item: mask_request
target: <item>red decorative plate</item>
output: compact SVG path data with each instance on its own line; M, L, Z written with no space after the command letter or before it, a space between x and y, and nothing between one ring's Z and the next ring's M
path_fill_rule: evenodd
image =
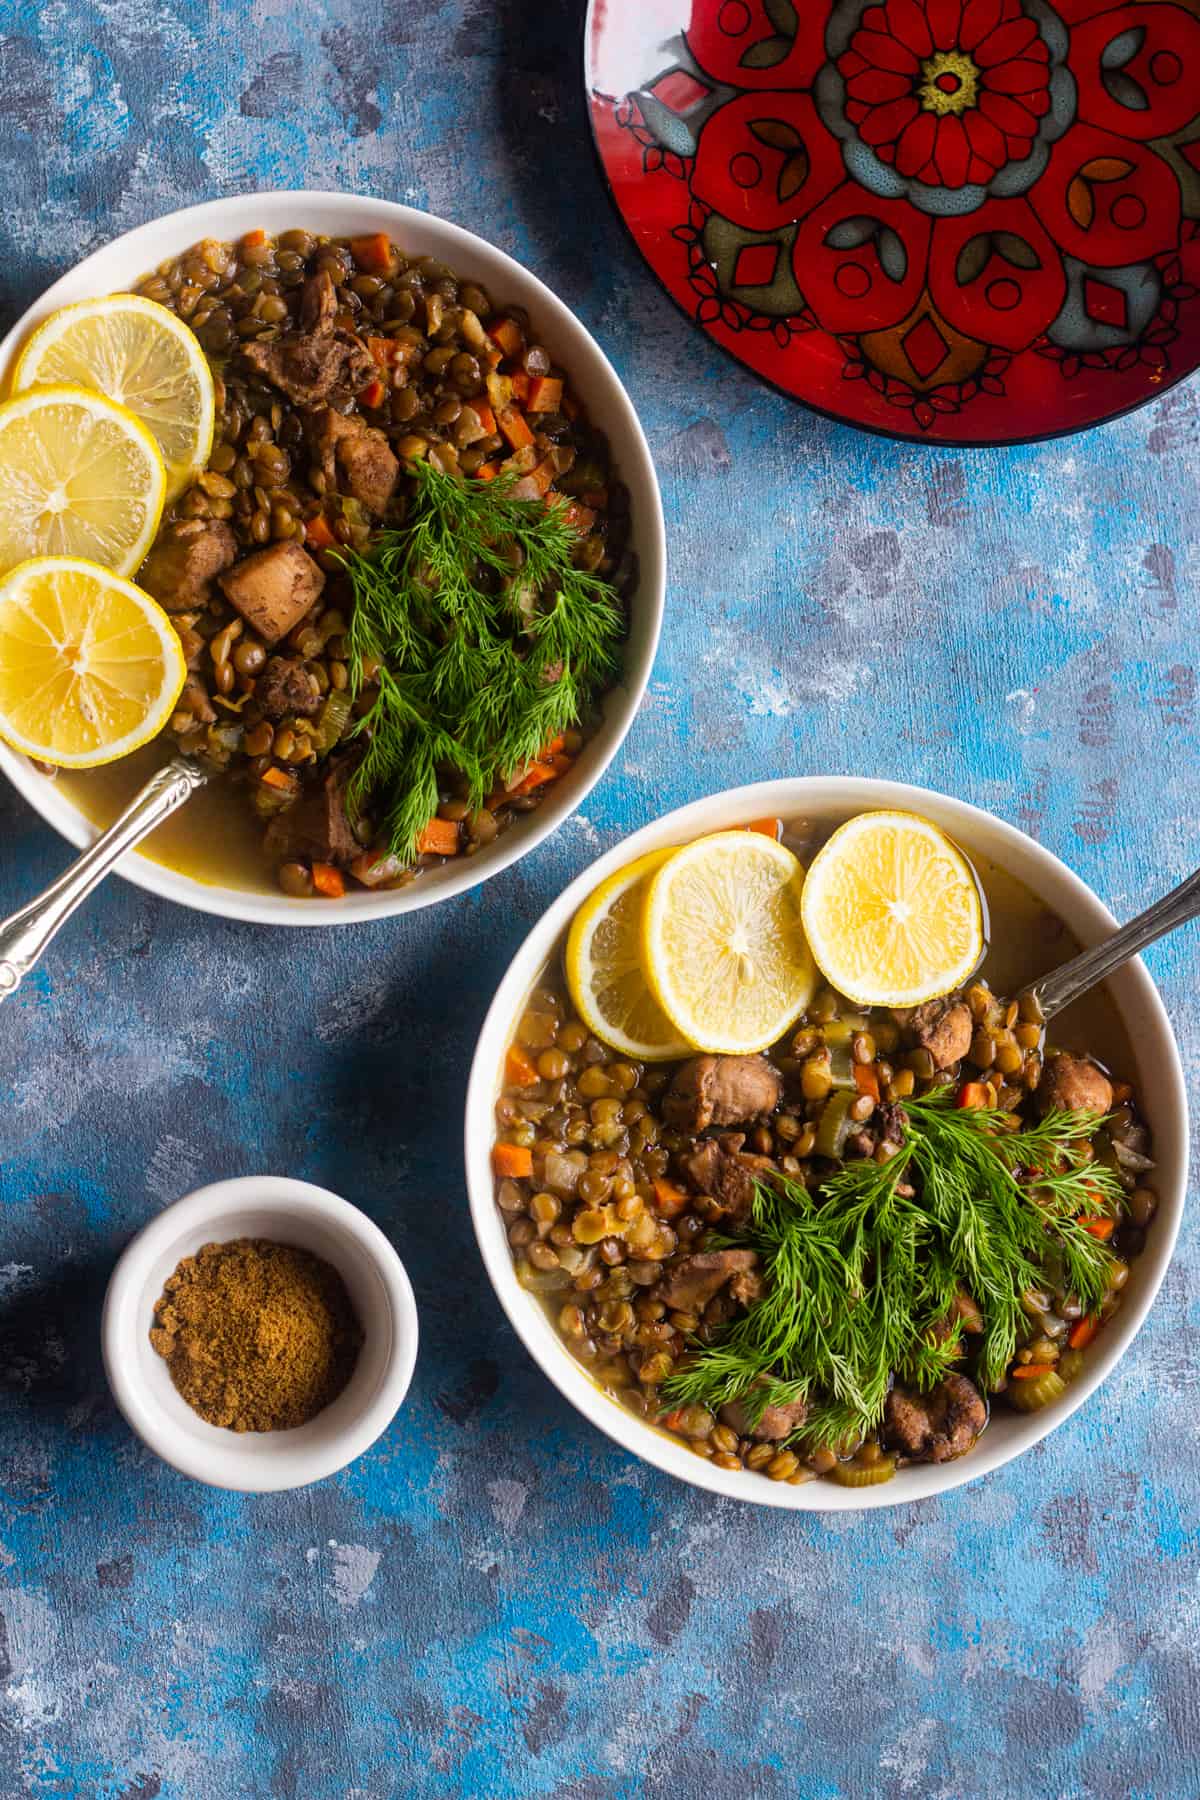
M587 79L596 144L620 212L662 283L717 343L786 393L853 425L950 444L1006 444L1087 427L1153 398L1200 365L1200 0L610 0L593 0L587 28Z

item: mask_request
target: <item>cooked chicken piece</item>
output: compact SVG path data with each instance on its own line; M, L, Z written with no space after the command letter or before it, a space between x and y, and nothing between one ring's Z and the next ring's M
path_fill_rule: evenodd
M679 1067L663 1103L663 1116L677 1130L698 1134L712 1125L720 1126L750 1122L769 1115L778 1106L782 1093L782 1079L778 1070L763 1055L729 1056L704 1055L689 1059Z
M313 418L311 437L329 487L347 492L373 513L383 514L392 498L399 476L400 466L383 432L368 425L359 416L347 416L327 407Z
M987 1423L987 1405L971 1381L959 1374L949 1374L929 1393L921 1394L896 1385L888 1396L884 1418L884 1435L889 1445L911 1460L938 1463L951 1460L969 1451Z
M1099 1067L1090 1059L1059 1052L1046 1060L1036 1094L1038 1108L1043 1114L1056 1110L1080 1110L1104 1114L1110 1112L1113 1102L1112 1083Z
M219 579L225 596L267 644L274 644L288 633L310 609L325 586L325 575L315 561L292 539L250 554Z
M277 721L286 716L308 717L319 711L322 704L321 692L315 677L301 659L276 655L267 661L256 682L254 699L266 718Z
M137 576L138 583L168 611L173 613L203 610L211 598L212 580L233 565L237 555L237 541L231 528L226 522L210 519L181 519L164 526Z
M961 1060L969 1050L973 1034L973 1020L969 1009L963 1001L954 997L928 1002L914 1010L908 1021L908 1029L918 1045L929 1050L936 1069L943 1069Z

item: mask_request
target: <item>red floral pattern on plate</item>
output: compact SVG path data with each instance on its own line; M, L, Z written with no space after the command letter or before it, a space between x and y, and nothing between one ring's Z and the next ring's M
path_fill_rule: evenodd
M1002 442L1080 428L1139 404L1200 363L1200 0L796 0L692 0L631 0L595 0L589 31L589 77L596 142L618 204L651 265L715 340L785 391L853 423L950 442Z

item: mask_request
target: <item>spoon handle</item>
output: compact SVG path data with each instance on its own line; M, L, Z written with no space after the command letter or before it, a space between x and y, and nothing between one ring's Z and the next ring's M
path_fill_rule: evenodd
M1121 965L1162 936L1200 914L1200 873L1199 869L1162 898L1099 944L1083 952L1034 984L1030 991L1040 1004L1047 1020L1105 979Z
M186 802L207 779L207 772L198 764L177 756L153 774L118 819L45 890L0 924L0 1001L10 996L67 919L122 856L143 840L153 829Z

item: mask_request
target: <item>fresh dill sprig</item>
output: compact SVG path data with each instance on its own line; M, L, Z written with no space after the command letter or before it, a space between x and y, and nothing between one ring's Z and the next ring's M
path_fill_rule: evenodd
M1086 1303L1097 1303L1106 1289L1112 1254L1086 1227L1086 1220L1111 1209L1122 1190L1113 1171L1092 1163L1085 1145L1102 1121L1089 1113L1053 1113L1025 1130L1011 1131L1005 1113L956 1107L950 1088L905 1102L901 1147L889 1161L853 1160L812 1191L781 1174L757 1184L748 1229L735 1241L758 1252L764 1277L762 1295L711 1344L698 1346L663 1388L672 1404L700 1404L714 1409L737 1398L755 1423L767 1406L803 1397L809 1410L795 1440L821 1446L855 1438L879 1423L893 1375L926 1390L950 1371L962 1352L962 1327L952 1304L961 1289L971 1294L984 1317L976 1364L984 1386L997 1384L1015 1354L1025 1317L1021 1297L1057 1273Z
M512 497L513 477L500 476L491 483L466 481L419 462L410 469L413 487L405 526L382 536L369 554L341 553L355 599L348 632L351 690L355 696L376 681L379 695L354 730L366 747L349 785L348 802L359 817L370 808L380 813L391 853L411 861L421 831L438 807L438 769L449 766L462 773L473 808L537 757L547 743L574 724L619 671L618 645L624 626L620 602L610 583L574 565L578 534L562 508Z

